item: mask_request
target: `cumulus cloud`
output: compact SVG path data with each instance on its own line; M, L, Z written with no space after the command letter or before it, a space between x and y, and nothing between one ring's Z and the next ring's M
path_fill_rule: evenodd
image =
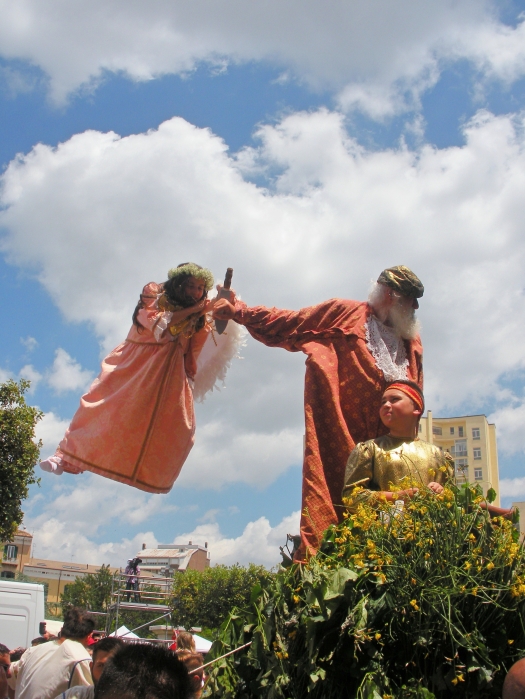
M80 364L73 359L64 349L58 348L55 353L55 358L51 368L46 374L46 380L49 386L57 393L63 393L67 391L76 391L85 390L93 380L93 372L83 369Z
M210 523L198 525L192 532L183 534L174 541L190 540L196 543L207 542L213 564L231 565L238 563L246 565L251 562L264 565L270 569L282 561L279 552L279 546L285 546L287 533L296 534L299 530L300 511L297 511L285 517L273 528L265 516L248 523L239 537L228 538L223 536L217 523Z
M51 411L44 414L43 418L37 423L35 431L36 439L42 441L43 445L41 451L41 458L45 459L53 454L58 444L63 437L69 425L69 420L63 420Z
M519 501L519 499L525 497L525 477L521 478L505 478L500 480L500 494L502 498L511 498L515 501Z
M372 3L331 3L328 7L313 0L289 0L286 4L273 0L260 4L234 0L210 5L202 0L161 1L147 5L119 0L109 3L98 0L76 2L74 10L62 0L52 0L44 5L36 0L25 0L22 4L1 0L2 22L0 29L0 44L3 57L22 59L40 67L48 77L52 97L57 103L82 86L84 90L94 89L107 72L122 73L135 80L146 80L168 73L186 74L202 62L220 70L232 63L265 60L312 87L341 91L341 105L361 108L377 118L400 111L417 103L419 93L438 78L440 62L466 58L488 75L511 80L523 74L525 53L523 37L524 23L512 28L499 22L496 2L430 0L423 5L415 0L383 1L380 13ZM25 78L11 68L9 80L26 88L36 77Z
M502 407L493 412L489 417L489 421L496 424L498 428L498 449L507 454L511 454L521 451L525 452L525 435L524 431L525 419L525 401L511 397L510 404Z
M259 130L260 146L240 161L227 153L224 143L207 130L196 128L179 117L163 123L158 130L124 138L92 131L77 135L55 149L40 145L11 163L4 174L1 221L8 233L3 245L12 262L37 269L40 279L68 320L92 323L106 350L123 339L141 285L152 279L163 280L168 267L182 259L195 259L213 267L219 279L227 266L235 266L235 282L248 302L296 308L333 296L364 298L370 281L383 267L402 261L415 269L428 289L421 305L429 403L435 409L457 406L466 400L480 404L495 393L500 375L523 366L523 289L520 281L525 249L521 232L525 206L522 195L525 177L522 118L480 112L465 128L466 145L441 150L425 146L414 152L404 148L370 153L347 135L342 114L321 110L312 114L298 113ZM227 390L212 397L200 411L208 425L208 439L213 441L218 405L247 434L292 429L301 434L302 359L250 343L230 373ZM243 163L249 161L271 176L266 190L243 178ZM79 276L90 280L90 284L73 284Z
M36 339L35 338L31 336L27 336L26 338L20 338L20 341L24 346L28 352L32 352L38 347L38 343Z
M20 378L23 378L32 382L28 393L33 393L36 389L43 377L42 374L31 365L26 365L21 368L19 374Z

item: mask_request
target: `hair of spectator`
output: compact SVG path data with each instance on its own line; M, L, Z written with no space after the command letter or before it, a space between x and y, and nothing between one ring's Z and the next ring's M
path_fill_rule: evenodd
M95 689L95 699L180 699L187 699L191 685L185 665L177 658L176 654L166 648L145 643L130 643L117 650L107 661L100 679Z
M31 645L34 646L35 646L48 642L49 639L45 637L41 636L40 636L33 639L32 638Z
M195 643L193 636L190 632L185 631L181 631L177 636L176 642L177 644L177 651L182 650L189 650L194 652L196 648Z
M19 660L26 650L26 648L22 647L18 647L10 651L10 658L11 662L15 662Z
M92 647L92 657L94 663L96 657L99 652L110 653L123 646L124 642L120 638L107 636L101 639L95 643Z
M204 661L202 654L195 652L183 651L176 656L184 663L189 674L192 691L195 692L201 688L204 675L204 669L202 668Z
M0 645L0 655L10 654L10 650L5 645L1 644Z
M64 623L62 627L61 634L61 638L78 639L83 639L93 632L95 628L95 623L93 619L87 611L73 606L72 608L68 609L64 615Z

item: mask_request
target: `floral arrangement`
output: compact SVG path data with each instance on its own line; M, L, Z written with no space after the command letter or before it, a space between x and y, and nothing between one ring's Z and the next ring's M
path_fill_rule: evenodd
M424 488L402 508L386 501L364 502L356 491L341 524L327 529L320 551L304 566L295 566L281 571L264 586L254 588L249 609L232 611L211 651L215 658L251 640L251 647L218 662L209 675L208 696L242 699L257 697L268 699L336 698L389 699L398 697L447 698L500 697L503 680L509 667L525 653L525 557L514 523L488 514L480 486L449 484L439 496ZM496 496L493 490L486 496L490 501ZM399 488L411 486L404 481Z

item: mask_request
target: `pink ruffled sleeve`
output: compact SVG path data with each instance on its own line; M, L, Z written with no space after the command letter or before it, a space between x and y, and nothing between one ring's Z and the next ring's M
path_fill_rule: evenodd
M159 308L158 300L162 293L162 285L153 282L146 285L141 294L142 307L138 313L137 320L143 327L150 331L158 342L160 342L172 318L172 312L168 311L164 311Z

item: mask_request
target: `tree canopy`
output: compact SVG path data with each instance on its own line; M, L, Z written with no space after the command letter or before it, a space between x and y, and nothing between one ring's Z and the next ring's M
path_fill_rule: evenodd
M236 564L229 567L222 565L211 567L202 572L190 570L175 576L173 591L174 598L173 603L174 608L173 619L175 624L189 628L196 626L200 626L210 629L217 629L227 617L231 609L235 606L244 606L249 602L252 588L256 585L271 578L272 574L262 566L251 564L247 567Z
M0 385L0 541L9 541L22 521L23 513L21 506L22 500L27 497L29 485L39 482L34 473L34 467L38 460L41 442L35 442L35 426L44 414L36 408L27 405L24 395L30 385L29 381L23 379L18 382L10 380Z

